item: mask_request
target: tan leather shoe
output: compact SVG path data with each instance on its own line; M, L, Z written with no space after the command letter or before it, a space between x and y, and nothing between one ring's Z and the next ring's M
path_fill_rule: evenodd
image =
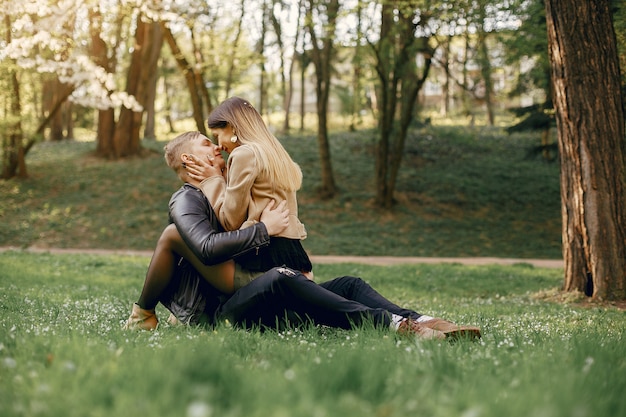
M158 326L158 320L155 313L154 309L150 310L146 310L141 308L137 303L134 303L132 309L131 313L123 328L126 330L155 330Z
M447 338L458 339L460 338L477 339L481 338L481 332L479 327L473 326L458 325L440 318L434 318L429 320L419 322L419 324L425 327L442 332Z
M397 330L397 333L401 335L414 335L419 337L423 339L446 339L444 333L435 329L429 328L422 325L416 321L411 319L406 318L401 321Z
M167 323L171 326L181 326L184 324L172 313L170 313L169 318L168 316Z

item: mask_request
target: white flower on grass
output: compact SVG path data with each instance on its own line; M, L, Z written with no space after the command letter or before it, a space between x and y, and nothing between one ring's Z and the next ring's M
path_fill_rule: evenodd
M3 359L3 365L7 368L14 368L17 366L17 362L14 358L8 357L7 357Z
M186 417L209 417L212 415L213 411L212 407L208 404L202 401L195 401L188 405L186 412Z
M285 380L286 379L290 381L294 380L296 375L294 370L292 369L287 369L284 373Z
M478 407L474 407L466 410L462 413L461 417L477 417L481 415L482 414L482 410Z
M77 368L74 362L67 360L69 361L65 361L62 366L65 371L68 372L75 372Z
M588 357L585 359L585 363L582 369L582 373L587 374L590 370L594 362L594 358L592 357Z

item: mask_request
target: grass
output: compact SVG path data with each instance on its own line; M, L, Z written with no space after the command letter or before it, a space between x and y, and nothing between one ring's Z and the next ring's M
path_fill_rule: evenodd
M299 215L310 233L303 246L314 255L463 256L489 256L550 259L561 257L561 226L558 164L527 156L529 149L538 143L538 138L531 135L508 136L499 128L440 125L414 128L408 139L396 190L397 205L390 212L374 208L374 131L338 132L331 136L331 151L335 178L340 190L336 198L322 202L315 193L321 182L316 138L312 135L294 135L280 139L304 171L304 185L299 194ZM0 246L131 249L152 249L167 220L167 201L180 183L164 164L161 151L164 142L144 141L143 146L149 150L145 157L113 162L96 159L92 155L96 144L88 142L40 143L27 156L30 179L0 182Z
M141 288L148 258L127 256L55 255L12 251L0 253L0 416L134 416L141 415L198 417L219 416L349 416L516 417L605 417L626 415L626 353L624 312L609 307L553 302L546 296L560 285L562 271L520 264L512 266L410 265L380 267L351 264L317 266L315 275L320 281L344 274L362 276L382 293L403 306L464 323L481 325L485 337L478 343L463 341L454 344L398 338L387 332L366 327L351 332L316 328L264 333L235 330L224 325L214 331L198 328L174 328L163 325L155 332L124 332L120 328ZM167 316L160 306L158 313L162 320Z

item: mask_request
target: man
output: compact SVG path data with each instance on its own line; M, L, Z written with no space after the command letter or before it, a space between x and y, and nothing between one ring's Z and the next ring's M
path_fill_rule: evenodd
M198 132L188 132L172 140L165 148L165 160L185 183L170 199L170 219L175 226L169 225L161 236L147 272L143 290L126 324L126 328L154 329L159 324L153 309L160 300L180 322L192 324L206 322L210 324L226 319L237 325L248 326L276 327L281 321L296 325L306 322L348 329L367 322L379 327L387 327L398 332L430 339L456 338L462 336L480 338L480 329L472 326L459 326L444 320L423 315L398 306L386 299L359 277L343 277L318 284L296 271L283 267L276 267L264 273L252 273L237 263L238 257L269 243L270 236L279 234L286 225L288 213L281 202L275 209L271 203L264 211L259 222L247 228L226 233L200 189L200 180L186 171L186 164L192 161L201 161L206 167L206 176L222 175L224 161L219 148Z

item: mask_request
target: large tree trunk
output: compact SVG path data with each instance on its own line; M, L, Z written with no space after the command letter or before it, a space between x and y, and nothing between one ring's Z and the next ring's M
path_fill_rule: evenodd
M626 204L624 192L625 173L624 168L624 116L622 107L617 49L608 0L546 0L546 11L555 107L561 163L561 185L563 236L563 252L565 267L564 287L565 291L580 291L596 299L626 300Z
M90 22L91 49L92 59L108 73L114 72L116 64L115 54L109 57L107 43L101 38L102 24L102 17L99 10L92 9L89 16ZM115 129L115 113L113 108L106 108L98 111L96 134L96 155L107 158L114 155L113 137ZM118 21L118 25L122 24Z
M134 97L141 106L145 106L150 73L157 70L158 53L152 53L155 46L153 39L154 35L151 22L146 22L138 15L135 37L135 43L127 76L126 92ZM119 158L139 154L141 150L140 139L140 133L144 109L138 110L122 106L113 137L114 157ZM161 44L157 45L160 49Z

